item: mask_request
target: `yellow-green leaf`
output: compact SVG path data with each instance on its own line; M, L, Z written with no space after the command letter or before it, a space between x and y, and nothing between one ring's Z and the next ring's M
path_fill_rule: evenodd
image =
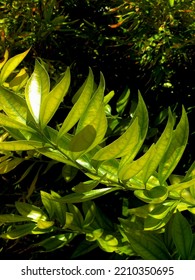
M51 119L55 113L58 108L64 97L67 93L69 88L70 82L70 68L68 67L61 81L51 90L49 94L45 95L43 101L41 105L40 120L41 127L44 128Z
M32 231L36 226L36 224L34 223L26 223L28 224L20 225L16 226L15 229L9 231L0 235L0 237L8 239L17 239L23 236L25 236L31 233Z
M14 141L0 142L0 150L9 151L20 151L33 150L35 149L44 147L45 144L41 142L37 141L29 140L30 141L24 140L16 140L18 141Z
M23 60L30 50L29 48L28 50L11 58L5 63L3 68L0 74L0 84L4 83L8 77L16 68L21 62Z
M146 183L150 177L154 172L157 168L159 164L167 150L172 139L173 130L174 120L172 115L170 111L169 112L169 116L167 124L161 136L158 140L155 145L156 153L150 159L143 169L139 176L144 183Z
M185 111L184 106L182 109L182 115L180 121L177 126L175 130L173 132L173 136L170 144L167 151L166 152L163 157L162 161L160 162L158 171L159 177L161 184L167 179L175 168L181 158L187 144L189 132L189 126L186 112Z
M138 118L136 118L130 126L123 135L122 135L116 140L110 144L101 149L94 155L93 159L96 160L102 161L103 160L108 160L114 158L118 158L126 155L127 154L131 154L131 153L135 148L138 143L139 139L139 129Z
M139 198L141 200L147 203L152 203L156 204L163 202L168 197L168 193L167 188L160 186L156 186L158 187L155 187L150 190L135 190L134 192L135 196Z
M139 91L138 94L138 104L136 108L135 112L133 115L133 119L134 121L137 117L138 118L139 132L139 138L136 144L132 150L131 149L131 153L129 153L123 157L122 158L120 162L120 167L121 167L127 163L130 163L135 157L140 149L141 148L146 136L148 128L148 125L149 121L147 108L141 95Z
M84 86L82 86L82 91L78 99L74 105L66 118L63 123L62 126L59 131L58 138L59 138L64 134L70 130L78 121L82 115L85 111L87 107L93 92L94 83L94 79L93 74L91 68L89 71L89 74L84 84Z
M14 91L19 91L26 83L29 77L25 69L23 69L25 68L21 69L17 75L9 82L9 88L10 88Z
M147 163L151 156L153 156L156 151L154 146L153 144L150 148L143 156L136 160L132 162L124 164L122 167L123 168L119 168L118 175L120 180L127 180L133 177L139 173L144 167Z
M4 128L8 127L16 129L23 130L31 132L35 132L35 130L28 126L22 123L17 121L14 119L10 118L7 116L1 113L0 114L0 127L6 127Z
M4 174L7 173L12 170L16 167L22 162L25 160L22 158L10 158L0 163L0 174Z
M11 118L15 120L23 123L26 124L27 118L27 107L24 99L18 95L0 86L0 106L3 111Z
M28 81L26 86L25 89L25 96L28 107L36 123L40 123L40 115L41 105L43 98L47 95L48 95L50 88L50 83L48 74L43 65L37 60L36 60L35 64L35 68L33 73Z

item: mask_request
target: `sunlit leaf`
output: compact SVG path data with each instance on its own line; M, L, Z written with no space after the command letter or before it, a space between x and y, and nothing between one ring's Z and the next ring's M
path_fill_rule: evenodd
M22 216L30 218L35 221L36 221L40 220L38 219L45 220L47 219L47 217L43 211L39 207L26 203L17 201L15 204L17 210Z
M167 188L160 186L156 186L158 187L155 187L150 190L135 190L134 192L135 196L139 198L141 200L147 203L160 203L164 201L168 196L168 193Z
M120 115L123 114L124 111L129 100L130 95L130 91L127 87L122 94L120 96L116 104L116 109L117 111Z
M50 88L50 82L48 74L43 65L37 60L35 62L35 67L33 73L29 79L25 88L25 96L28 107L36 123L40 123L40 115L41 105L42 101L46 94L47 95L48 95Z
M54 221L48 221L38 220L37 225L38 228L41 229L46 229L52 227L54 225Z
M24 159L22 158L10 158L0 163L0 174L4 174L9 172L18 166L18 165L24 161Z
M143 156L132 162L124 164L121 169L120 167L118 173L119 179L123 180L127 180L136 175L141 171L148 162L148 161L150 158L156 152L155 147L153 144L150 148Z
M156 153L150 159L143 169L139 176L144 181L142 182L146 183L150 177L154 172L157 168L164 155L167 150L172 139L172 137L174 121L173 117L170 111L169 112L169 116L167 124L163 132L158 140L155 145Z
M86 201L100 197L114 191L118 190L120 188L114 187L110 188L107 188L97 189L82 193L75 193L67 195L57 200L58 201L62 203L77 203Z
M145 139L147 133L149 120L148 117L148 113L147 108L141 95L139 91L138 94L138 104L135 111L133 115L133 120L138 119L139 133L139 137L136 144L131 151L131 153L129 153L123 157L122 158L120 162L120 167L121 167L127 163L130 163L135 157L139 151ZM137 133L136 130L135 133Z
M125 132L123 135L122 135L116 140L110 144L101 149L94 155L93 159L96 160L102 161L103 160L108 160L114 158L118 158L126 155L127 154L131 154L131 153L134 149L138 143L139 139L139 130L138 119L136 118L132 124L130 126Z
M21 237L25 236L31 233L32 231L36 226L36 224L34 223L26 223L28 224L20 225L16 226L15 229L9 231L0 235L0 237L8 239L17 239Z
M24 99L18 95L0 86L0 102L2 110L11 118L22 123L26 124L27 118L27 107L26 103Z
M189 126L187 116L184 107L182 111L182 116L180 121L173 133L173 136L170 144L159 165L159 169L158 172L161 183L163 183L169 176L175 168L181 158L182 155L184 151L188 141L189 130Z
M59 138L64 134L70 130L78 121L82 115L85 111L87 107L93 92L94 83L94 79L93 74L91 68L89 71L89 74L85 82L83 88L82 86L82 91L78 99L74 105L66 118L63 123L62 126L59 131L58 138Z
M107 121L104 110L103 97L104 97L105 83L103 75L101 73L100 78L100 82L98 87L92 98L89 103L85 111L81 117L77 126L76 133L71 142L70 147L71 152L72 150L72 155L74 159L77 158L84 153L92 149L100 143L103 139L105 135L107 128Z
M25 69L23 67L18 74L9 82L9 88L10 88L14 91L18 91L24 87L29 77Z
M64 97L67 93L69 88L70 82L70 71L69 67L68 67L61 81L48 93L50 94L44 95L43 100L41 105L40 118L40 123L42 128L44 128L51 119L55 113L58 108Z
M50 252L60 248L64 246L70 242L77 234L78 233L67 233L63 234L60 234L52 236L48 237L50 238L45 239L38 243L33 246L33 247L40 246L44 248L46 252Z
M33 150L35 149L44 147L45 144L37 141L33 141L19 140L18 141L14 141L0 142L0 148L1 150L10 151L20 151Z
M0 84L1 84L6 81L6 80L11 73L12 73L25 57L28 53L30 50L29 48L28 50L9 59L4 65L3 69L1 70L0 77Z
M27 131L36 133L36 131L30 127L24 124L1 113L0 114L0 127L6 127L4 128L8 127L20 130L25 130Z

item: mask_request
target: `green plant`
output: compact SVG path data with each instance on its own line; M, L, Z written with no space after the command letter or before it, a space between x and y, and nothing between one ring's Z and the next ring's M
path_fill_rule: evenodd
M172 173L179 162L187 144L189 131L187 115L184 108L179 122L175 128L175 118L169 108L166 126L159 139L149 147L143 147L148 128L148 114L146 106L139 92L137 107L132 113L131 119L125 132L114 141L110 141L109 133L107 134L108 122L111 129L116 120L110 113L108 103L113 95L113 91L104 96L105 86L104 76L101 72L99 86L95 84L92 70L89 68L89 73L85 81L72 98L73 105L62 123L53 128L49 125L64 98L68 92L70 84L70 71L68 67L58 83L51 90L49 76L41 59L36 60L34 71L26 83L24 94L15 92L5 87L6 80L28 52L18 55L5 62L0 73L0 104L3 111L0 115L0 124L6 134L0 143L0 149L2 154L0 168L4 173L14 168L24 160L33 159L35 154L47 157L57 162L63 163L72 177L76 176L77 169L84 173L89 179L74 186L68 194L61 197L55 192L48 193L41 190L41 199L47 213L43 212L41 208L37 208L28 204L16 202L16 207L22 217L10 214L0 215L0 223L20 222L25 221L29 223L11 228L0 236L6 238L18 238L27 234L51 233L56 229L55 218L60 225L60 229L69 231L62 236L52 235L48 240L54 239L54 243L47 243L47 239L40 244L50 250L66 244L77 234L85 234L88 241L97 240L100 247L109 252L125 253L131 255L136 253L145 259L149 255L142 255L135 245L131 233L136 234L138 239L141 235L155 245L161 238L160 234L164 231L175 213L186 210L193 214L195 213L194 176L194 163L189 169L185 176L177 176ZM120 219L120 225L113 224L107 227L108 223L103 222L92 200L117 191L131 193L142 202L142 206L133 209L127 200L123 208L125 219ZM129 94L128 90L118 102L117 109L120 114L126 105L126 98ZM161 245L161 249L167 252L159 257L161 258L170 257L165 245ZM75 203L82 203L83 210L83 217ZM26 151L28 156L24 158L20 152ZM11 152L18 152L17 158ZM179 252L179 244L175 246ZM129 225L135 225L131 230ZM176 245L177 238L173 237ZM97 224L96 218L101 225Z

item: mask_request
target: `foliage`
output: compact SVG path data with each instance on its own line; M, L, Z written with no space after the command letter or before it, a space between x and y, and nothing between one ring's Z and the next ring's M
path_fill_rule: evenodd
M117 103L118 117L113 117L108 104L113 95L113 91L104 96L105 86L104 76L101 72L98 86L94 81L93 71L89 69L88 75L83 84L72 97L72 105L64 120L54 128L50 125L61 103L65 101L72 81L69 66L55 86L51 88L49 75L42 60L37 58L33 72L25 85L26 77L18 80L19 90L14 93L16 77L9 81L11 74L28 53L27 51L9 59L6 52L6 59L1 63L0 84L0 101L2 112L0 116L0 125L4 131L0 144L1 155L0 169L2 174L8 172L23 162L37 158L47 157L53 162L61 162L64 166L65 176L72 180L77 174L75 170L80 170L88 179L75 185L71 190L66 190L68 194L61 196L53 191L49 193L41 190L41 199L45 210L25 202L16 202L15 206L20 215L14 214L0 214L0 220L2 224L11 223L15 224L0 235L4 238L16 239L28 234L50 234L47 238L37 244L49 251L68 244L77 234L85 234L87 242L95 241L99 247L108 252L115 252L119 254L136 255L144 259L167 259L176 257L185 259L193 257L194 237L190 225L179 212L184 211L195 214L194 171L194 164L190 167L185 176L178 176L172 173L180 160L187 144L189 131L187 115L184 108L177 125L173 114L169 108L167 124L158 140L150 145L143 147L148 129L148 112L142 96L138 93L138 100L136 108L132 111L126 130L116 139L112 140L109 131L115 127L118 118L126 106L126 99L129 94L127 90ZM123 218L119 218L119 223L111 223L98 209L92 200L118 191L131 194L141 202L141 206L133 208L127 199L123 201ZM177 230L172 233L172 238L175 246L173 252L162 239L172 223ZM40 168L25 199L32 195L40 170ZM184 227L188 241L180 236ZM82 202L82 210L74 204ZM140 236L146 243L140 243ZM22 152L26 152L27 156L23 156Z
M134 59L145 69L152 69L151 73L156 83L164 81L164 87L172 87L170 80L174 72L173 66L176 62L179 65L186 61L192 62L193 55L192 51L194 44L194 17L194 1L172 1L164 0L154 1L144 0L142 1L121 1L120 5L110 10L110 12L114 13L117 20L117 23L109 25L112 28L120 28L125 36L122 38L122 42L119 40L118 44L123 44L130 45L130 55L133 55Z

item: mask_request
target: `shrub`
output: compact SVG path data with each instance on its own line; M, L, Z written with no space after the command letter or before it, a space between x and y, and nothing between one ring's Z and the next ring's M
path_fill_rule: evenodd
M3 225L9 223L14 225L2 231L1 238L16 239L29 234L47 234L46 239L39 242L35 246L43 246L48 252L67 244L77 235L84 234L87 242L81 245L88 247L89 242L95 242L95 247L99 246L103 250L129 256L137 255L144 259L169 259L173 257L192 258L194 245L193 235L190 225L179 212L184 211L194 214L195 199L194 194L194 163L189 169L185 176L179 176L172 173L179 162L187 144L189 131L187 115L183 107L182 114L178 123L175 128L175 119L170 109L168 111L168 118L166 126L158 140L150 146L143 147L148 128L148 112L140 92L136 109L131 112L131 118L125 132L116 139L112 140L107 131L108 127L112 130L118 118L111 115L108 104L113 95L113 91L104 96L105 82L102 72L97 86L91 68L85 81L72 98L73 104L62 123L58 123L57 127L53 128L49 125L62 101L67 95L70 85L70 71L69 66L56 85L51 90L49 76L42 60L36 60L34 71L26 83L24 92L15 92L9 88L9 84L16 85L11 81L6 83L10 75L27 54L27 51L1 63L0 79L0 104L3 111L0 115L0 124L4 131L0 145L1 155L0 169L2 174L8 172L24 161L45 157L64 165L63 170L69 181L77 175L76 170L80 170L88 179L75 185L71 190L65 190L66 195L60 196L56 191L46 192L41 189L41 200L44 207L40 207L24 202L16 202L15 206L20 215L16 214L0 214L0 221ZM95 204L92 200L117 192L124 193L122 212L123 217L119 219L119 223L110 221ZM172 223L179 229L171 235L175 246L172 250L163 239L170 230ZM128 95L128 90L116 105L118 113L122 112L126 105L125 99ZM127 197L129 193L140 202L140 206L132 207L130 201ZM26 200L30 198L35 189L35 183L39 176L39 170L34 181L30 187ZM181 245L181 232L183 228L187 229L186 233L190 239ZM80 255L83 248L79 247L75 254ZM81 207L74 205L81 202ZM90 248L95 249L93 244ZM20 81L23 85L24 80Z

